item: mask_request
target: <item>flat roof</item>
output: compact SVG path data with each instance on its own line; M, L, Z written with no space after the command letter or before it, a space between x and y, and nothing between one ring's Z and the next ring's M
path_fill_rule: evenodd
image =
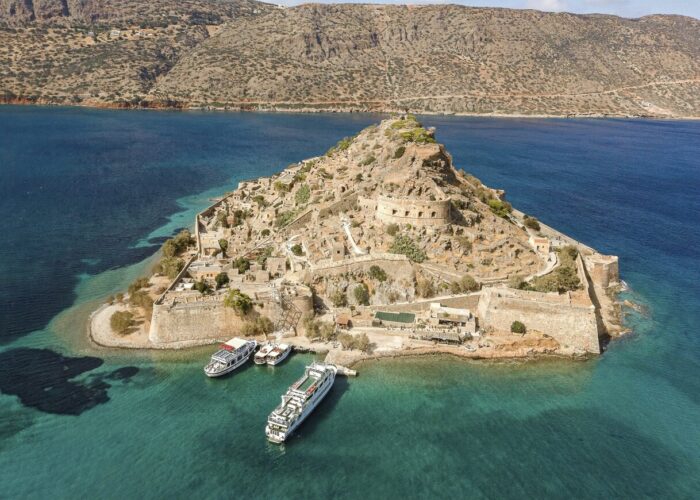
M409 324L415 321L415 313L399 312L391 312L377 311L375 314L375 319L394 322L405 323Z

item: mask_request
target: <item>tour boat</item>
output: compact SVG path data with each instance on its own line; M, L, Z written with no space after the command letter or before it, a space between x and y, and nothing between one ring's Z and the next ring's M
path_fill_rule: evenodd
M220 349L211 357L211 361L205 366L204 371L207 376L212 377L218 377L226 374L234 370L246 362L254 351L257 345L256 340L246 340L235 337L220 345Z
M290 355L291 349L291 345L287 344L276 344L273 348L267 355L266 359L266 363L271 366L274 366L280 363Z
M266 364L268 354L275 348L275 344L269 342L264 344L263 344L254 357L254 363L260 365Z
M315 408L331 389L337 373L337 369L334 365L314 363L306 367L304 375L290 387L281 399L281 403L269 416L265 431L269 441L279 444L284 442Z

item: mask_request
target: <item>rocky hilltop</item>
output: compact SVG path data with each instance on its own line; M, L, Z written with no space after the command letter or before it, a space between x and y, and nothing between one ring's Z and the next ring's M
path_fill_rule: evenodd
M502 192L483 185L478 179L455 167L448 152L436 140L434 130L424 128L412 115L383 121L339 142L323 156L302 161L271 177L247 181L197 216L194 235L186 231L166 243L155 275L132 286L126 299L114 299L93 317L93 338L104 344L137 347L180 347L211 342L234 334L287 336L296 346L332 351L339 360L353 352L358 356L444 351L481 357L527 356L541 353L571 355L598 354L603 340L619 332L614 294L618 282L617 257L604 256L510 207ZM134 315L120 327L109 328L109 316L117 313ZM141 322L129 333L131 319L142 317ZM343 349L326 342L344 338Z
M447 5L415 6L338 4L334 5L307 4L287 9L248 0L225 1L199 0L186 2L125 0L117 2L43 0L39 1L0 0L0 23L0 88L5 101L65 103L118 106L166 106L280 110L351 110L497 114L697 117L700 110L700 20L678 16L648 16L640 19Z

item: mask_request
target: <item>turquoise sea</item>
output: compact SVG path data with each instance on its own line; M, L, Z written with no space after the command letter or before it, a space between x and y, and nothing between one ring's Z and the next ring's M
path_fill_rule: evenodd
M99 303L149 269L160 241L191 223L195 212L243 179L275 172L296 160L322 153L338 140L381 118L377 115L314 115L123 111L30 107L0 107L0 384L0 498L444 498L698 498L700 478L700 122L621 120L544 120L422 116L452 154L457 167L473 173L490 186L504 188L514 205L601 251L620 255L622 276L631 288L626 297L644 305L644 314L630 312L626 320L635 333L612 343L601 358L586 362L472 363L441 357L364 363L357 379L339 379L331 393L293 439L282 447L267 444L263 431L266 416L312 356L299 354L275 369L250 366L223 380L206 380L200 369L211 351L210 347L175 353L132 352L93 348L85 339L86 317Z

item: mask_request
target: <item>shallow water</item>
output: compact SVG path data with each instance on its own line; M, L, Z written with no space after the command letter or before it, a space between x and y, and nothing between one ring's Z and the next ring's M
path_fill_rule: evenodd
M461 496L498 498L547 497L694 497L700 482L700 383L698 379L700 284L700 123L617 120L515 120L426 116L457 164L493 187L505 188L514 205L601 251L620 255L622 276L632 286L631 296L649 307L650 316L630 315L634 335L611 344L605 355L591 362L477 363L433 357L364 363L357 379L340 379L329 396L289 443L280 448L264 441L265 417L311 357L296 355L275 369L251 366L223 380L207 380L200 371L210 348L177 353L130 352L95 349L83 340L88 311L150 267L154 244L191 222L194 213L243 178L270 174L299 159L322 153L333 143L380 118L372 115L296 115L167 113L0 107L0 227L6 241L0 248L0 430L0 497L119 498L140 496L367 497Z

